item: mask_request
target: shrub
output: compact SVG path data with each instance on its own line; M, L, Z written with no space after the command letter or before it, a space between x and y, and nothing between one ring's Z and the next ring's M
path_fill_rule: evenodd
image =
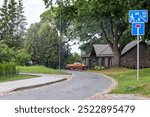
M96 66L95 65L94 70L104 70L106 68L102 66Z
M0 77L10 76L11 75L15 75L16 73L16 67L15 63L0 63Z
M0 63L7 62L11 62L15 60L14 52L15 51L7 46L7 45L0 42Z
M22 49L21 50L17 50L16 53L16 61L17 65L20 65L24 66L25 65L31 60L31 56L25 51L27 50Z

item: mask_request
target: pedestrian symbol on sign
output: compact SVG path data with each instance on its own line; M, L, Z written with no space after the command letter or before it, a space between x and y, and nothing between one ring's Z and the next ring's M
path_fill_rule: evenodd
M129 23L132 23L132 35L136 35L137 37L137 82L139 79L139 68L140 70L139 65L139 41L140 35L144 35L145 28L145 24L144 23L148 22L148 10L130 10L129 13Z
M135 22L139 23L137 22L141 23L145 23L148 22L148 10L130 10L129 13L129 22L132 23L137 23Z

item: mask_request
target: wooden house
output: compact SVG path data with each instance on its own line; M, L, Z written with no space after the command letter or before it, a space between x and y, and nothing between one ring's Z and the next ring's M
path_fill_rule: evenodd
M137 41L133 41L131 42L125 46L123 50L122 49L121 58L121 65L122 67L131 68L136 68L137 64ZM147 44L143 42L140 40L140 46L139 53L140 57L139 58L140 64L140 68L146 68L150 67L150 51L148 49Z
M92 50L90 54L84 55L82 53L82 59L84 64L85 64L90 68L94 67L95 66L103 66L107 68L111 68L112 66L112 62L113 54L111 48L110 49L109 45L103 44L104 45L94 44Z
M109 68L113 67L113 62L112 64L113 58L113 53L111 49L108 44L94 44L92 49L91 52L92 53L86 54L88 55L82 53L82 55L81 55L83 63L87 65L89 68L93 68L95 66L103 66L107 68ZM136 40L131 42L125 46L121 53L121 67L132 68L136 68L137 62L137 42ZM150 51L148 49L147 44L143 42L140 39L140 68L145 68L150 67Z

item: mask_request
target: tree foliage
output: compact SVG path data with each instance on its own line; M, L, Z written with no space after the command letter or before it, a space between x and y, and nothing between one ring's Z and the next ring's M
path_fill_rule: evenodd
M17 50L15 53L15 60L17 65L24 65L22 66L27 65L30 63L28 62L32 60L31 59L30 53L29 55L25 49L19 49L21 50Z
M42 23L38 23L30 25L32 26L28 29L26 36L26 39L25 46L29 53L31 54L33 62L37 64L44 65L51 67L57 67L58 55L57 57L58 51L58 37L55 28L50 27L48 23L46 22Z
M0 42L0 63L9 62L15 62L15 54L13 50L14 49L9 48L7 45L2 42Z
M81 41L89 43L89 37L90 37L92 41L92 36L96 34L99 34L99 40L104 39L106 43L108 43L110 47L111 47L114 54L113 64L115 68L116 67L120 66L120 54L123 47L129 42L133 39L130 33L130 26L128 22L128 15L129 9L149 9L149 0L138 1L138 0L129 1L115 0L116 1L108 0L73 0L69 1L67 0L63 0L63 9L59 1L60 0L56 0L56 3L60 9L62 9L62 13L64 17L67 17L69 22L72 21L71 24L75 30L72 31L73 36L77 37ZM51 8L51 9L57 5L53 4L52 0L44 0L46 6ZM147 27L145 38L149 38L149 31ZM149 23L146 25L149 26ZM61 13L56 13L59 14ZM130 39L127 38L132 38Z
M8 24L9 20L8 7L8 0L4 0L4 2L2 8L0 10L1 11L0 14L0 40L3 40L4 38L7 39L8 33Z
M67 60L67 63L72 64L75 62L81 62L81 58L79 54L77 53L72 53L74 54L70 54Z
M32 58L33 62L34 63L42 65L46 65L46 66L54 68L58 68L58 61L59 43L60 43L59 40L58 34L56 29L55 26L52 26L46 21L38 23L36 23L31 25L31 26L28 30L26 35L26 39L25 46L28 51L30 54ZM60 63L62 67L66 64L66 60L70 51L69 47L65 44L62 43L61 46L61 61L64 61Z
M2 8L0 10L0 40L2 40L10 47L20 48L23 44L23 38L25 31L26 19L24 15L23 6L22 0L19 0L19 2L16 2L16 0L4 0L4 2Z

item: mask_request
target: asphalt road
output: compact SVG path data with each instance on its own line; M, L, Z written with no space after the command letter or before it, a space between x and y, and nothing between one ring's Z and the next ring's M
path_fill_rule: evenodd
M111 86L112 82L112 81L108 79L103 76L97 74L85 72L72 71L68 71L72 73L73 73L73 78L70 80L55 84L50 84L52 85L45 86L38 88L28 90L19 92L11 93L13 94L8 94L1 96L0 95L0 100L80 100L85 99L94 95L99 92L101 92L103 91L110 86Z

